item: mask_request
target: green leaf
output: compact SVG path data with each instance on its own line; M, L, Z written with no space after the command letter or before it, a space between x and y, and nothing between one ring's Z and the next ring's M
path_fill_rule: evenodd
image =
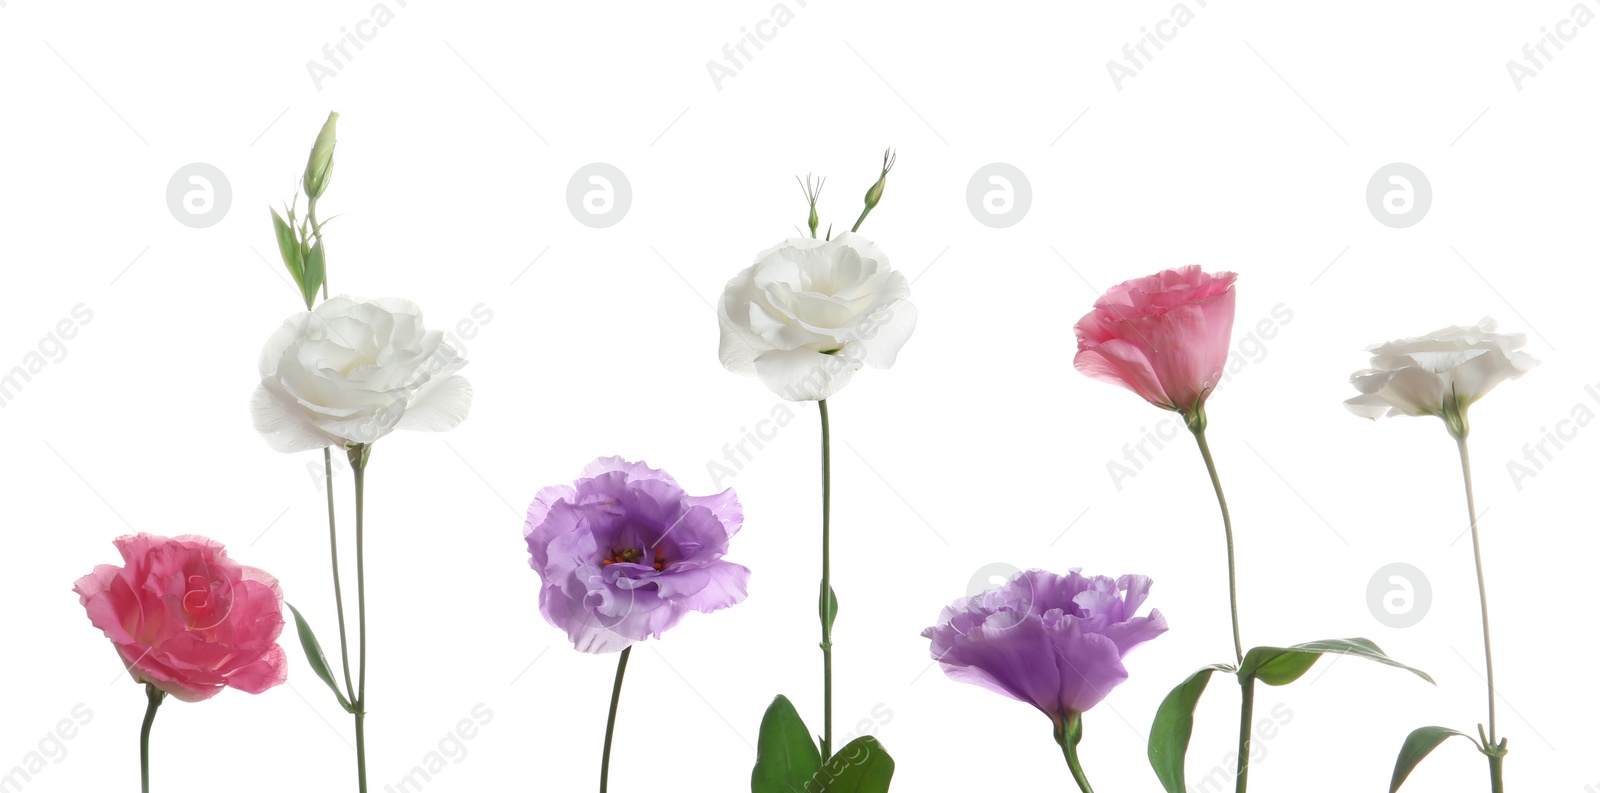
M819 748L812 742L808 729L790 701L784 695L778 695L763 715L757 745L757 759L751 777L751 793L808 793L805 787L822 766Z
M1257 647L1248 651L1238 673L1242 678L1253 677L1268 685L1277 686L1288 684L1299 678L1315 664L1322 654L1331 654L1356 656L1409 671L1433 684L1433 679L1424 672L1389 658L1375 643L1363 638L1351 638L1314 641L1285 648L1273 647Z
M872 736L862 736L848 743L833 756L817 776L821 788L805 787L806 791L819 790L823 793L886 793L889 789L894 769L894 762L884 747Z
M1193 713L1199 698L1203 693L1213 672L1235 672L1234 666L1215 664L1201 668L1171 691L1159 706L1150 734L1147 750L1149 760L1166 793L1185 793L1184 774L1185 757L1193 729Z
M1418 764L1432 751L1450 737L1460 736L1470 741L1477 747L1477 741L1467 734L1444 727L1432 726L1415 729L1410 733L1403 744L1396 762L1391 781L1390 793L1395 793Z
M1316 653L1289 652L1262 660L1253 673L1254 677L1267 685L1280 686L1290 683L1304 675L1322 656ZM1247 654L1245 662L1247 667L1251 664L1252 658Z
M276 241L282 260L294 280L296 286L304 293L304 268L301 248L292 228L275 209L271 209Z
M313 245L305 259L304 268L303 295L306 301L308 309L315 305L317 293L325 279L325 255L322 241L319 237Z
M305 655L314 672L335 694L341 706L345 711L353 714L355 711L350 702L334 682L327 661L319 643L307 622L298 610L290 604L287 604L295 619L297 632Z
M819 588L819 616L830 633L838 611L838 603L836 595L830 587L825 592Z

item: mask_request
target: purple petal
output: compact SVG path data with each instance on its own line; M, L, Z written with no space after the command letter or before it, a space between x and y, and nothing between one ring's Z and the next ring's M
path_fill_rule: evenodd
M963 634L949 629L931 628L922 634L932 639L933 655L950 679L974 684L1034 706L1050 716L1062 715L1057 704L1062 682L1042 620L1035 617L1015 621L994 617Z
M1112 640L1101 634L1083 632L1075 619L1065 619L1051 633L1051 642L1060 678L1059 707L1069 712L1084 713L1104 699L1111 689L1128 679L1128 673L1121 661L1117 646Z

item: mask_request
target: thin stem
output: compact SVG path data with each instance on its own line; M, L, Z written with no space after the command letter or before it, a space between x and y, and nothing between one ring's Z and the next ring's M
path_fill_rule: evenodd
M331 452L329 447L324 447L325 481L325 489L327 497L330 550L332 563L333 585L335 595L342 665L347 695L355 690L352 683L345 616L343 605L336 527L334 494L333 490Z
M145 687L147 696L147 707L141 728L140 739L141 787L142 793L149 793L150 789L149 774L149 736L158 709L167 693L153 685L147 683Z
M825 399L818 401L821 423L822 453L822 575L820 603L822 637L824 697L824 732L821 747L823 763L832 757L833 738L831 614L834 601L829 562L831 482L829 417Z
M1235 793L1246 793L1250 759L1254 690L1255 680L1253 676L1246 679L1241 679L1241 709L1238 744L1238 752Z
M1483 561L1474 500L1469 454L1464 432L1457 439L1468 508L1481 613L1488 694L1488 719L1489 745L1497 745L1494 674L1490 638L1489 618ZM1490 762L1495 779L1495 791L1499 790L1498 777L1500 765L1496 762Z
M1242 665L1244 656L1240 634L1234 542L1230 516L1220 480L1205 434L1205 417L1201 407L1198 422L1198 428L1191 422L1191 429L1197 441L1215 491L1222 515L1226 540L1228 569L1230 611L1234 644L1238 661Z
M599 785L600 793L606 793L607 789L609 764L611 753L614 729L624 678L625 671L631 651L631 644L622 650L619 656L611 698L605 734Z
M320 232L320 226L316 217L316 209L317 199L314 197L309 197L307 211L313 236L318 243L322 243L322 236ZM324 300L328 299L328 284L326 276L326 267L324 269L322 288L322 296Z
M873 207L865 207L850 231L856 232L862 224Z
M359 669L356 696L353 700L359 789L360 793L367 793L365 754L365 732L364 723L367 700L365 694L368 655L366 632L367 622L366 617L364 575L364 486L367 449L359 446L350 456L354 475L356 530L356 551Z
M1497 754L1489 754L1489 761L1491 780L1491 787L1492 793L1503 793L1504 788L1502 771L1503 755Z
M1068 714L1065 723L1057 722L1055 736L1057 743L1061 746L1064 756L1074 780L1082 793L1093 793L1092 788L1082 768L1077 751L1077 745L1081 737L1081 714Z

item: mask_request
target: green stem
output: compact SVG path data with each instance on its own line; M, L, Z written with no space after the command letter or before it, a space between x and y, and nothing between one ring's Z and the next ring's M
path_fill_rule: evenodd
M367 699L364 692L367 674L367 627L364 578L364 483L368 447L359 445L350 450L350 461L354 474L356 528L356 555L359 669L356 695L353 699L358 776L358 788L361 793L367 792L366 768L365 721Z
M821 423L822 453L822 578L820 598L824 695L824 731L821 746L821 753L824 764L832 755L833 738L831 613L834 600L831 584L830 563L830 519L831 483L829 418L825 398L818 401Z
M850 231L853 233L856 232L862 224L871 210L871 207L865 207Z
M1247 679L1241 679L1241 709L1238 746L1238 752L1235 793L1244 793L1247 789L1248 772L1250 760L1254 689L1255 680L1253 676Z
M1222 515L1226 540L1228 571L1230 611L1234 644L1238 663L1242 664L1244 657L1240 633L1234 541L1230 515L1219 477L1205 434L1206 420L1203 407L1196 409L1196 418L1189 421L1189 426L1197 441L1215 491Z
M607 789L609 764L611 753L614 729L626 668L631 651L631 644L622 650L619 656L611 698L605 734L599 787L600 793L606 793Z
M145 687L147 696L147 707L141 728L140 739L141 787L142 793L149 793L150 789L149 774L149 737L156 714L158 708L166 696L165 692L153 685L147 683Z
M1497 754L1490 754L1489 759L1492 793L1503 793L1504 788L1503 783L1502 771L1503 755Z
M1064 756L1074 780L1082 793L1093 793L1092 788L1082 768L1077 752L1077 746L1081 738L1081 714L1069 713L1064 721L1057 721L1054 733L1057 743L1061 746Z
M335 505L332 476L331 452L329 447L324 447L325 479L325 490L327 495L328 519L333 580L333 585L336 603L342 665L347 696L354 691L351 676L345 614L343 606L335 515Z
M317 199L314 197L308 197L308 205L307 212L313 236L318 243L323 242L320 230L320 226L316 217L316 207ZM328 299L328 282L326 276L326 267L324 269L322 288L322 296L324 300Z
M1239 621L1235 551L1231 519L1217 469L1205 434L1207 420L1203 405L1197 405L1191 414L1186 414L1187 425L1196 439L1213 486L1222 515L1226 542L1229 589L1229 600L1233 642L1238 662L1242 667L1244 658ZM1236 793L1245 793L1247 786L1252 712L1253 708L1254 678L1240 680L1242 698L1236 783Z
M1488 695L1488 748L1496 746L1498 742L1496 727L1496 713L1494 675L1490 637L1490 628L1485 579L1472 483L1471 470L1465 430L1456 435L1468 508L1481 615ZM1501 789L1499 756L1490 754L1493 790L1498 793Z

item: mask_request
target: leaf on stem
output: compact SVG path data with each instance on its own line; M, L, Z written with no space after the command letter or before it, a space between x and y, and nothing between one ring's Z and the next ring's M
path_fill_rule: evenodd
M286 604L292 612L300 642L308 662L319 679L323 681L336 696L342 708L346 711L353 714L355 710L348 699L335 683L331 673L325 656L318 641L309 625L298 610L290 604Z
M808 729L790 701L784 695L778 695L763 715L757 745L757 758L751 777L751 793L798 793L822 767L819 749L812 741Z
M1274 647L1259 647L1249 650L1238 673L1242 678L1253 677L1270 686L1281 686L1295 681L1313 666L1322 655L1329 654L1356 656L1409 671L1430 683L1434 680L1424 672L1394 660L1386 655L1378 646L1369 640L1359 638L1323 640L1294 645L1286 648Z
M1395 793L1418 764L1432 751L1450 737L1460 736L1478 745L1476 741L1468 735L1452 729L1436 726L1417 728L1410 733L1403 744L1397 759L1391 780L1390 793Z
M835 593L830 586L826 593L819 588L819 615L827 630L831 632L838 610L838 601Z
M281 258L292 277L297 288L304 294L304 266L301 247L293 229L275 209L271 210L276 240Z
M1172 690L1159 706L1150 734L1147 753L1151 765L1166 793L1185 793L1184 774L1185 757L1193 729L1193 714L1198 700L1203 693L1213 672L1235 672L1234 667L1224 664L1215 664L1201 668Z
M862 736L851 741L833 755L826 765L817 775L820 787L806 786L796 789L804 791L818 790L822 793L885 793L889 790L895 765L893 759L880 743L873 736Z
M303 296L306 301L308 308L314 305L318 291L320 290L325 279L325 257L323 243L319 236L314 243L304 260Z

